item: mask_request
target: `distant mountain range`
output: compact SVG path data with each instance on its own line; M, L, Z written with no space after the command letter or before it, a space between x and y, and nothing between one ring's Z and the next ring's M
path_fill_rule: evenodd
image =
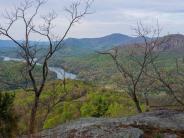
M138 37L132 37L127 35L121 34L115 33L117 34L113 34L102 37L96 38L84 38L80 39L74 38L69 38L64 41L64 49L60 50L67 54L77 55L82 54L87 54L93 52L97 50L105 50L113 48L113 47L127 45L135 43L140 43L142 42L142 38ZM170 41L170 45L168 45L168 48L184 47L184 35L177 34L173 34L173 35L164 36L167 37L173 38ZM14 47L15 45L12 41L8 40L0 40L0 51L2 47L3 48ZM45 42L41 42L39 43L40 47L41 45L44 46L48 44ZM37 42L32 41L33 44ZM148 37L147 39L149 39Z
M80 53L87 54L93 52L97 50L105 50L110 49L117 46L122 45L132 44L133 43L142 41L140 40L142 39L135 37L131 37L126 35L120 34L113 34L102 37L96 38L85 38L79 39L73 38L69 38L64 41L65 48L64 52L67 53L65 52L76 54L82 54Z
M0 48L10 47L14 47L15 46L14 42L13 42L9 40L0 40Z
M60 51L66 53L64 54L78 55L83 54L87 54L93 52L97 50L103 50L110 49L116 46L120 45L124 45L129 44L140 41L140 38L127 36L128 35L119 34L115 33L117 34L113 34L102 37L96 38L84 38L80 39L74 38L70 38L66 39L63 43L65 48ZM12 41L8 40L0 40L0 48L6 48L15 47L15 45ZM48 44L45 42L39 42L40 47L41 46L44 46ZM37 43L33 41L32 41L31 43Z
M135 37L131 37L126 35L120 34L110 34L112 35L103 36L105 37L93 38L86 38L80 39L72 38L66 39L64 43L67 45L74 46L89 47L87 48L94 49L102 49L106 48L104 49L112 48L112 47L124 44L129 44L136 41L139 41L139 38Z
M109 47L117 45L131 43L132 39L133 41L135 40L139 40L139 38L133 37L129 37L131 36L115 33L117 34L113 34L102 37L96 38L83 38L79 39L75 38L69 38L64 41L64 42L68 47L68 45L73 46L84 46L91 47L93 49L94 47L103 48ZM13 41L8 40L0 40L0 46L3 47L1 46L8 47L6 46L11 47L16 45L12 42ZM44 44L47 42L40 42L40 44ZM32 41L33 43L35 42L33 41Z

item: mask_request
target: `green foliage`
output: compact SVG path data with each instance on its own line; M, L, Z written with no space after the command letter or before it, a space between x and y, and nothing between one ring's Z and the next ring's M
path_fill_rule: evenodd
M77 73L78 77L82 79L91 83L95 83L97 85L115 85L122 79L119 74L115 65L110 56L107 56L95 53L91 53L92 54L86 54L78 56L64 56L61 58L54 57L52 64L55 65L61 65L65 66L68 70L69 71ZM175 51L165 51L162 53L160 53L160 57L159 57L157 62L163 66L164 66L169 70L176 67L175 60L176 58L180 58L180 60L183 56L182 49L180 53L179 53ZM125 65L126 65L130 64L131 66L133 68L129 68L129 69L133 69L136 74L137 72L136 67L133 67L133 66L137 64L131 64L130 63L130 57L127 56L127 51L131 52L129 48L124 47L119 49L118 53L119 57L119 61ZM142 59L141 55L140 57L139 55L138 59Z
M116 102L115 102L110 105L106 114L108 115L106 116L115 117L121 117L122 115L126 116L127 115L135 114L135 110L131 105L130 107L120 104Z
M14 96L15 95L11 95L7 93L0 93L0 137L7 138L9 138L15 136L17 127L17 117L15 112L13 108Z
M0 60L0 79L3 80L3 81L2 83L2 81L0 82L0 90L5 89L15 89L19 87L19 85L23 84L24 82L22 78L21 72L21 68L23 68L22 64L18 63L15 64L14 62L1 62ZM5 83L3 83L3 82L5 82ZM8 82L7 84L6 82Z
M43 124L43 128L51 128L68 121L76 119L83 117L121 117L136 114L136 110L135 109L134 104L130 98L124 93L114 91L106 89L102 89L98 87L94 87L93 85L85 83L81 81L77 80L66 80L66 92L63 88L62 81L56 81L48 82L45 88L41 97L40 105L38 109L37 120L38 118L38 124ZM21 113L20 116L19 127L21 131L20 133L26 132L27 128L27 120L29 119L30 111L30 106L33 101L33 93L29 92L26 92L22 90L16 90L16 98L14 104L17 110ZM67 93L67 95L64 100L55 106L50 109L48 107L52 106L56 102ZM76 96L80 95L84 91L88 92L84 95L76 99ZM48 109L50 110L48 116L46 116ZM41 127L37 129L42 129ZM46 117L44 121L43 119Z
M51 128L57 125L58 124L64 123L64 122L72 120L76 118L79 118L80 117L80 113L78 105L74 103L70 102L65 102L63 106L61 104L56 107L54 111L50 114L46 121L44 125L44 128Z
M39 106L37 114L38 129L47 128L51 128L62 123L75 119L82 117L119 117L128 116L136 114L135 106L133 102L126 94L121 91L116 92L117 89L113 91L108 89L103 89L95 87L90 84L85 83L81 81L77 81L67 80L66 89L63 88L62 81L55 81L47 83L42 95L41 94ZM115 65L110 57L94 53L89 54L65 56L61 57L56 55L53 59L52 66L64 66L68 70L75 73L78 73L78 77L85 81L85 82L89 82L99 86L108 86L108 88L112 88L119 83L122 85L122 78L119 74ZM6 95L0 95L0 137L12 137L15 131L17 118L13 108L12 109L14 96L9 95L5 94ZM0 83L0 89L12 89L19 88L25 85L26 81L22 77L22 70L24 66L23 63L13 62L0 62L0 79L4 80L15 85L8 86L7 84ZM26 92L19 89L16 93L16 98L14 104L15 108L19 111L21 118L18 125L21 132L26 132L28 127L27 122L29 118L30 112L30 108L33 102L34 94L30 92ZM165 67L163 71L164 73L169 74L171 70L175 70L175 58L180 58L180 60L183 53L179 55L173 52L166 52L162 53L158 60L158 65ZM136 76L138 68L134 62L129 59L126 54L126 49L120 49L119 53L120 55L119 59L125 66L132 67L130 69ZM36 67L35 73L37 81L39 81L41 71L40 67ZM168 76L167 81L173 84L177 82L171 75L165 75ZM64 100L55 106L51 106L56 102L67 93L68 94L64 99ZM77 99L74 98L78 96L86 90L87 94ZM144 111L146 107L142 102L141 107ZM50 74L48 79L53 78L53 74ZM164 99L167 97L164 95L161 100L165 102ZM152 98L154 102L151 103L161 103L159 102L155 102L156 100ZM138 60L141 60L142 56L138 56ZM161 137L159 134L155 137ZM123 87L125 92L127 90ZM47 117L47 112L49 109L48 115ZM17 83L21 85L19 87ZM57 54L62 55L58 52ZM149 69L151 72L151 67ZM50 110L49 107L52 107ZM143 101L142 99L139 101ZM157 96L161 97L160 95Z
M24 63L20 62L11 61L5 62L0 60L0 80L4 80L2 81L0 81L0 91L5 90L14 90L20 88L22 88L28 85L29 87L30 85L30 81L25 79L25 67ZM37 81L40 81L41 69L38 65L35 69L34 74L36 78ZM49 73L48 80L49 80L53 79L55 74L50 72ZM28 76L27 78L29 78Z
M105 91L107 92L97 92L89 94L87 100L88 98L87 102L82 105L80 111L81 109L81 115L84 117L117 117L128 116L136 114L134 104L130 98L126 95L124 94L120 94L117 92ZM140 106L144 109L144 105Z
M106 96L102 95L91 94L90 96L89 94L89 101L87 103L83 104L83 106L81 108L81 112L82 116L89 117L89 116L94 117L99 117L104 116L107 110L108 110L109 102Z
M66 89L64 89L63 84L64 83L60 80L56 81L49 81L46 85L40 98L40 103L37 116L38 124L42 124L40 125L41 127L43 123L44 128L50 128L57 125L73 119L81 117L80 116L80 104L76 101L72 101L78 97L78 95L80 99L80 94L84 91L90 91L93 87L89 84L87 84L81 81L70 80L66 80ZM21 120L19 124L19 127L21 131L20 133L22 133L26 131L27 121L29 119L30 111L30 107L34 99L34 93L30 91L28 92L23 91L25 90L19 89L17 90L16 91L16 98L14 104L17 110L19 110L21 116ZM63 97L64 95L63 101L62 101L58 104L56 106L52 107L56 102L60 100L60 97ZM50 111L47 117L46 115L48 110L50 110ZM38 129L43 129L39 127ZM43 119L46 117L46 120ZM85 98L85 94L83 97Z

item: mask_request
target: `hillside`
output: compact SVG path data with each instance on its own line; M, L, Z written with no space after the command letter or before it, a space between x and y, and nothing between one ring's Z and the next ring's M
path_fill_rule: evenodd
M8 0L0 0L0 49L0 138L184 138L184 30L183 26L184 4L184 0L115 0Z
M123 80L112 60L111 57L95 53L95 49L83 49L84 46L80 47L77 54L75 50L79 48L75 45L70 54L58 52L55 57L51 60L50 65L65 67L65 70L77 73L79 80L67 80L63 81L61 80L53 81L56 77L49 73L48 81L46 84L40 99L37 117L38 122L35 130L39 131L43 129L53 128L54 131L56 126L72 120L88 117L102 117L106 118L119 117L129 117L137 114L134 104L130 96L126 91L127 89L121 85L123 85ZM34 96L29 89L25 92L24 87L26 83L21 73L22 73L23 63L15 62L6 62L0 61L0 79L14 84L15 85L4 84L4 82L0 82L0 90L4 93L15 93L15 98L13 106L15 111L20 118L17 124L19 128L19 131L17 131L20 135L27 134L28 128L27 121L30 115L30 105L32 105L34 100ZM152 110L163 108L179 110L183 111L183 106L179 105L164 89L160 90L149 91L148 100L149 98L149 105L146 104L144 94L140 92L138 95L140 99L140 105L143 111ZM175 68L175 62L177 57L180 61L183 56L183 48L182 41L184 37L181 35L172 35L171 40L169 42L170 46L166 47L165 51L161 52L158 62L165 65L167 72ZM135 48L133 44L121 44L116 46L119 50L120 57L119 58L120 63L127 65L131 63L129 57L127 57L127 53L131 48ZM140 126L133 128L131 130L122 128L120 129L128 135L135 131L143 136L144 126L140 130ZM124 36L119 38L114 34L115 39L111 36L94 40L92 41L98 41L103 40L101 44L105 44L105 42L111 38L113 38L113 43L120 42ZM5 48L6 49L2 55L12 56L16 56L16 49L12 48L11 49ZM165 133L168 129L159 128L159 131L153 127L154 135L164 132ZM35 74L37 81L39 81L40 71L39 66L35 68ZM89 125L83 129L90 128L89 134L93 133L93 129L95 125ZM160 116L149 114L148 118L155 119L154 115L159 121L161 117ZM170 81L177 83L177 78L173 78L168 75ZM107 119L105 123L111 125L110 130L114 129L110 121ZM131 64L132 70L136 72L137 70L136 65ZM103 47L97 46L97 50L106 49ZM108 134L106 132L94 129L100 133ZM181 135L181 132L177 130L177 134ZM74 129L65 131L73 132ZM122 134L122 132L118 130L118 134ZM110 129L103 126L102 126L106 130ZM166 121L162 120L165 126ZM142 54L137 56L141 58ZM173 130L169 131L175 134ZM110 50L115 46L111 46ZM136 51L140 51L137 47ZM155 125L163 125L159 123ZM83 42L88 40L83 39ZM85 51L80 51L81 48ZM145 120L140 120L140 123ZM127 36L125 40L129 39ZM141 42L139 37L139 44ZM19 87L16 83L21 85ZM146 128L150 129L148 125ZM149 122L142 122L145 123L151 123ZM164 37L170 37L169 35ZM71 44L76 42L70 42ZM136 120L138 116L135 116ZM90 52L85 52L86 50ZM167 120L168 118L164 116ZM115 123L115 128L117 128ZM160 87L158 83L158 87ZM165 115L164 111L163 115ZM78 133L77 129L76 133Z
M138 37L133 37L122 34L111 34L106 36L97 38L83 38L79 39L75 38L70 38L66 39L63 43L64 47L58 52L57 53L55 57L58 58L60 58L57 56L82 56L94 53L96 51L103 50L107 50L116 47L123 47L127 45L131 45L136 43L140 43L143 41L142 38ZM173 34L165 36L164 35L165 38L170 39L166 47L165 45L165 49L175 49L177 52L177 49L182 48L184 47L184 35L178 34ZM11 55L11 53L15 53L17 50L14 43L12 41L8 40L0 40L0 47L1 47L0 51L0 55ZM48 44L45 42L38 42L38 46L44 49L44 47ZM37 42L33 41L31 41L32 45L37 44ZM147 38L148 40L151 38ZM178 52L180 52L179 49Z
M4 90L13 90L18 88L22 88L28 86L30 86L30 80L26 79L26 76L23 69L25 68L24 64L20 62L13 61L5 62L0 60L0 92L2 92ZM41 75L41 71L39 66L36 67L35 75L38 81ZM54 80L56 77L55 73L49 71L48 80Z
M107 36L98 38L85 38L81 39L71 38L66 39L64 48L57 52L50 63L53 66L63 67L70 72L78 74L78 77L84 80L89 81L96 81L96 83L109 83L111 84L115 81L112 79L117 79L118 77L117 71L115 67L113 62L109 56L100 55L94 52L97 51L101 51L110 49L114 47L118 47L120 56L125 54L130 47L134 47L133 43L138 42L141 44L141 38L137 38L124 35L120 34L112 34ZM161 53L161 60L170 66L174 64L176 58L183 58L184 44L184 36L180 34L174 34L168 35L163 37L169 40L164 46L164 52ZM16 57L19 56L15 53L18 51L14 48L8 49L10 48L0 48L0 56L3 55ZM126 61L125 59L122 61Z
M100 87L95 87L91 84L82 81L66 80L66 85L65 87L63 81L50 81L47 83L40 100L38 112L38 125L37 130L51 128L69 121L78 119L82 117L115 117L135 115L136 111L133 103L127 94L119 93L108 89L104 89ZM9 93L15 91L15 96L14 107L16 112L19 116L19 120L18 125L20 129L18 133L22 135L28 130L27 121L28 116L29 118L30 112L30 105L34 102L34 97L33 93L26 92L22 89L17 89L12 91L8 91ZM141 104L142 107L145 108L145 104ZM116 110L120 108L122 110Z
M93 38L84 38L80 39L72 38L66 39L64 43L65 43L66 46L70 46L80 48L80 47L85 49L88 50L100 50L113 48L114 46L126 44L132 43L138 40L136 39L138 38L127 36L128 35L118 34L110 34L112 35L103 36L105 37Z
M105 124L108 124L111 118L122 117L130 117L137 114L135 109L134 104L131 99L126 93L122 93L118 91L111 89L106 89L101 87L97 87L91 84L82 81L66 80L66 87L64 87L64 82L59 80L57 81L49 81L46 86L40 99L39 107L37 116L38 118L38 125L37 130L46 129L47 134L47 129L51 128L55 129L59 125L69 122L73 120L77 120L81 118L95 117L96 118L105 118L107 119L102 119ZM26 92L22 89L18 89L11 91L6 91L9 93L15 92L14 108L16 112L19 116L18 118L19 120L18 124L19 130L17 133L21 135L27 133L28 127L26 124L28 118L30 114L30 105L33 103L34 97L33 93ZM162 105L165 105L161 103L164 102L172 101L171 97L165 95L161 96L157 95L150 95L150 107L145 106L144 99L141 99L141 106L145 112L147 108L151 109L151 105L155 105L155 103ZM152 115L154 114L148 114L148 118L151 118L150 123L154 119L154 115L158 121L153 123L153 127L157 125L156 122L160 125L159 123L161 116L166 114L162 114L158 114ZM140 123L147 120L138 116L131 118L135 120L139 117ZM176 103L173 103L174 108L178 108L180 106ZM95 124L98 123L98 119L94 119L97 121L92 120ZM175 127L175 123L168 127ZM167 117L166 120L162 120L165 125ZM116 121L117 124L122 123ZM181 118L176 118L177 121ZM99 119L100 124L101 123L101 119ZM78 125L78 123L75 124L74 126ZM63 128L61 133L64 131ZM176 116L180 113L178 112ZM131 123L135 121L132 120ZM87 122L85 126L89 123ZM92 131L94 130L90 129Z
M51 64L60 65L65 66L65 68L71 71L76 73L81 78L87 81L93 81L97 83L97 84L102 83L107 83L111 84L115 82L115 83L117 82L113 79L118 80L119 76L112 60L109 56L103 55L93 52L94 53L82 54L80 56L68 55L70 56L65 56L61 54L56 56ZM169 67L175 66L175 62L176 58L181 59L183 58L184 46L184 36L179 34L172 34L174 35L169 35L159 38L169 40L162 47L162 52L160 52L160 59L159 57L160 62L164 63L165 64ZM129 60L126 58L124 58L127 54L131 48L134 48L133 42L132 44L121 45L117 46L119 53L121 62L126 62ZM137 49L134 50L138 53Z
M105 50L110 49L116 46L121 45L131 44L136 42L140 42L141 41L140 38L132 37L126 35L120 34L113 34L102 37L96 38L83 38L79 39L75 38L70 38L66 39L63 43L64 46L63 49L58 52L58 55L62 53L64 55L71 55L75 56L78 55L82 55L92 53L97 50ZM4 54L3 55L10 53L9 52L11 46L11 50L15 45L12 41L8 40L0 40L0 45L1 49L0 50L0 54ZM39 47L44 48L47 44L46 42L39 42ZM33 42L31 42L33 45L38 42L31 41Z

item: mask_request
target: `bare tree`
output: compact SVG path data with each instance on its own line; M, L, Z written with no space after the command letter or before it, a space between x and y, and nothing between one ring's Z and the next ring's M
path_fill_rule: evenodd
M42 18L43 20L43 24L38 27L35 23L34 25L37 15L38 17L39 11L41 6L47 2L44 0L25 0L24 2L19 5L21 6L16 7L14 11L9 12L5 12L5 17L9 23L5 26L0 25L0 35L4 36L8 38L14 42L21 50L21 57L25 60L26 68L26 72L31 82L32 88L33 93L34 91L34 102L32 106L29 127L29 134L32 134L35 130L36 114L40 99L40 95L42 94L48 75L48 63L51 58L55 53L57 51L63 46L62 44L69 31L73 25L74 24L80 21L80 19L84 17L87 14L89 14L89 9L92 1L88 0L85 3L85 5L81 11L80 9L82 4L80 2L76 2L72 3L70 7L65 9L65 10L69 15L69 24L66 30L62 36L58 35L54 35L53 31L54 23L53 23L57 16L54 12L49 13L47 16L43 16ZM45 55L44 55L40 58L37 59L38 48L37 47L32 45L30 41L31 35L34 33L43 37L49 42L48 44L48 48ZM24 39L22 42L16 40L11 33L13 26L15 26L17 21L22 21L23 23L22 29L23 28L25 32L24 37L23 35ZM34 74L34 71L38 62L41 62L42 60L42 66L41 64L42 72L41 78L38 82Z
M167 94L174 98L174 99L179 105L184 106L183 98L184 96L183 92L184 88L183 84L184 82L184 74L183 70L184 64L183 66L182 59L180 62L177 58L176 60L176 66L175 66L171 63L173 66L173 68L172 69L168 69L168 67L164 64L159 64L158 60L153 61L151 62L152 68L154 73L149 75L149 77L151 77L160 82L160 86L159 86L162 90L163 91Z
M113 60L116 66L122 77L122 88L125 89L134 102L138 113L141 113L142 111L140 104L140 101L139 96L144 93L146 89L148 89L150 82L154 80L148 80L146 76L146 72L148 71L148 67L151 63L151 61L156 59L158 56L155 52L160 45L166 41L160 39L160 29L158 24L156 28L157 29L152 29L144 27L142 23L138 21L137 26L138 27L134 29L136 33L137 38L141 39L141 42L136 42L134 45L125 47L124 48L118 47L106 52L99 52L97 53L109 55Z

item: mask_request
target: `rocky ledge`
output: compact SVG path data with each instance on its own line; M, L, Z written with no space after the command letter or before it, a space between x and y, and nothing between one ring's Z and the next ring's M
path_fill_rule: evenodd
M158 111L143 113L132 117L122 118L111 119L107 118L88 118L82 119L61 125L55 128L47 130L42 131L39 135L39 136L47 138L102 138L184 138L184 112L171 111L161 110L163 111Z

